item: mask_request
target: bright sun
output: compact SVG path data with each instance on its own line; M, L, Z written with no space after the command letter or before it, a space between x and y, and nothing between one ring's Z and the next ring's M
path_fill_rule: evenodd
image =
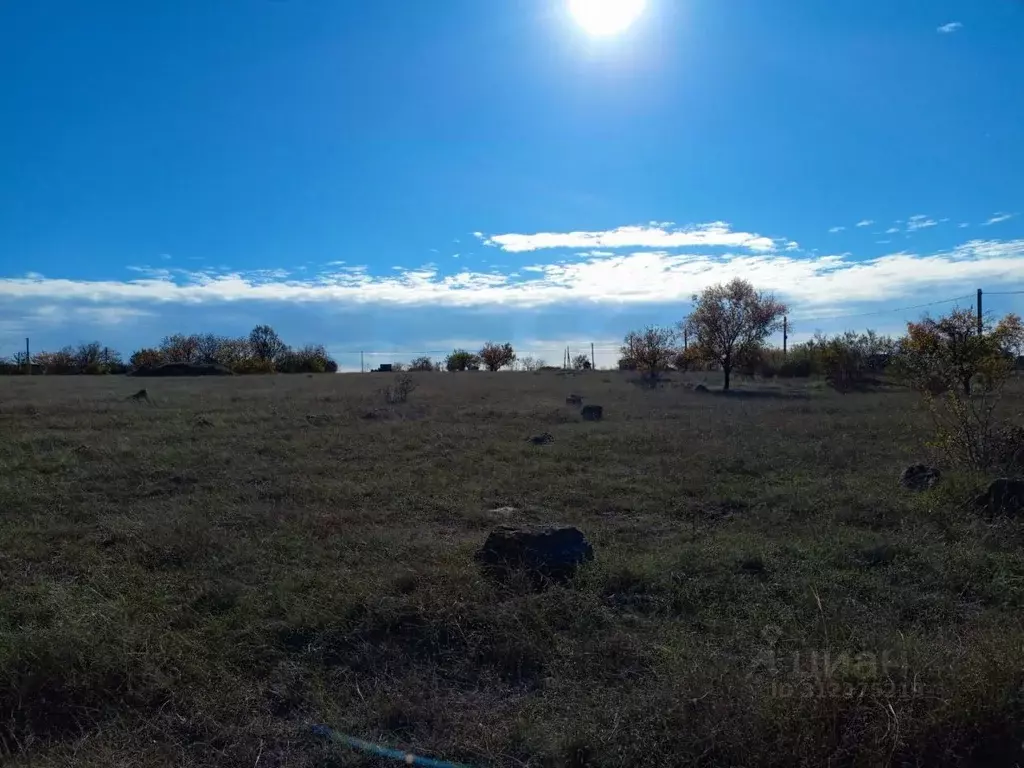
M592 35L607 36L614 35L627 29L642 13L646 4L646 0L569 0L569 8L574 18L581 27Z

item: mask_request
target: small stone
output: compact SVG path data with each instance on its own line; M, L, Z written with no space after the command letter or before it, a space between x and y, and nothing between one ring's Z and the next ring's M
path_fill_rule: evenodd
M939 482L941 475L940 471L933 467L921 464L915 464L905 468L901 474L899 481L901 486L910 490L919 491L924 491L932 488Z
M594 558L593 548L579 529L571 526L524 526L502 525L491 531L475 558L484 571L493 576L505 578L515 573L522 573L537 583L568 579L580 565Z
M603 407L599 405L587 405L582 408L581 413L582 418L587 421L600 421L603 417Z
M552 443L554 440L553 436L549 433L544 433L532 436L527 439L534 445L544 445Z
M1014 516L1024 511L1024 480L1000 478L991 482L986 492L975 500L975 505L989 516L1007 515Z
M698 383L694 388L694 392L705 393L709 392L708 388L704 384Z
M582 396L574 394L570 394L565 401L567 405L572 405L576 406L581 405L583 400Z

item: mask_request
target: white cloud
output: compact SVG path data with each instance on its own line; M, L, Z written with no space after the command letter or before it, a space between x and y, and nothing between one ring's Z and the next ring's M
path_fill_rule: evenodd
M942 34L950 34L958 31L963 28L963 24L959 22L952 22L943 25L937 28L937 31Z
M981 226L988 226L1006 221L1014 218L1017 214L1009 213L1000 213L995 214L985 222Z
M834 226L827 231L832 234L843 232L847 228L843 226Z
M896 234L901 232L901 229L898 227L891 227L884 232L887 234Z
M937 226L938 222L925 215L916 215L910 217L907 222L907 232L914 232L923 229Z
M866 219L859 222L854 226L861 228L870 226L876 222Z
M286 302L343 306L365 305L530 308L582 302L620 306L684 302L697 290L739 276L750 280L758 287L776 292L802 307L889 300L938 289L965 293L984 282L1024 283L1024 240L973 240L950 250L925 255L904 251L860 261L848 254L815 256L804 253L693 253L658 250L530 264L515 269L522 277L468 270L443 275L436 266L402 270L399 274L375 275L357 265L301 279L274 277L274 270L251 273L174 272L163 276L121 281L26 277L0 279L0 301L17 301L60 308L87 304L79 310L94 313L93 322L117 323L157 311L161 304L191 305L236 302ZM62 321L72 323L82 319L65 314Z
M958 226L960 228L967 228L971 225L970 224L966 222L962 222L964 223L959 223Z
M530 234L520 234L512 233L487 236L477 235L487 245L497 247L509 252L524 252L554 248L586 249L595 248L614 249L636 247L656 248L711 247L740 248L757 252L768 252L775 248L775 240L753 233L731 231L729 223L719 221L684 228L670 229L664 226L626 226L604 231L579 231L560 233L545 232Z

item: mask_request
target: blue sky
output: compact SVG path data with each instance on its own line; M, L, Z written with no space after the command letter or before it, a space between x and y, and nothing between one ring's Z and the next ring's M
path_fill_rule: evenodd
M894 309L957 296L1024 288L1024 2L948 0L651 0L634 26L618 36L593 38L572 21L565 0L391 0L176 0L172 2L2 0L0 15L0 354L10 354L30 335L37 349L96 339L127 352L175 331L238 333L268 321L291 343L323 342L351 368L355 349L385 352L383 360L494 339L558 362L562 346L607 348L637 325L678 321L694 291L740 274L791 303L794 336L869 326L892 332L921 311ZM996 312L1024 309L1024 296L992 296L985 304Z

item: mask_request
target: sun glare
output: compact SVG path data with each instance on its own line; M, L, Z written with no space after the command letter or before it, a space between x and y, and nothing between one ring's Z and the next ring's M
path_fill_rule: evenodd
M578 24L589 34L597 36L612 36L625 30L642 14L647 0L569 0L569 9Z

